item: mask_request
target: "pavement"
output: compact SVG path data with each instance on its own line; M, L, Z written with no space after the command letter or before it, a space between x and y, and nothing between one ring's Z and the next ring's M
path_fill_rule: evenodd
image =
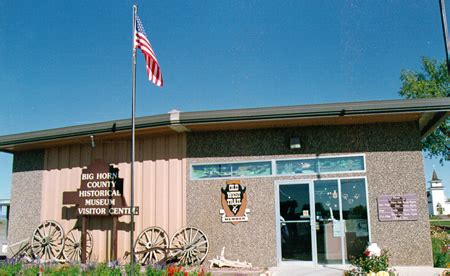
M349 269L349 266L322 266L310 267L290 265L283 266L273 267L269 269L269 273L265 274L268 276L311 276L315 275L320 276L344 276L344 271ZM392 267L397 271L399 276L441 276L445 269L441 268L425 267Z

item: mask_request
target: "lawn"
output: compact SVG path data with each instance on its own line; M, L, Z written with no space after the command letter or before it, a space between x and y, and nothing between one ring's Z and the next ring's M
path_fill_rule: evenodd
M450 220L430 220L430 224L436 226L450 227Z

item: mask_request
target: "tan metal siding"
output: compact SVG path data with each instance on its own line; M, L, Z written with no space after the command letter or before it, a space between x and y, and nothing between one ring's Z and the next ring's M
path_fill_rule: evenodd
M135 217L135 238L144 229L150 226L158 226L166 230L170 236L186 224L186 137L183 133L165 136L141 138L136 140L135 187L135 205L140 207L140 215ZM65 146L47 149L45 155L45 166L42 190L41 221L51 219L60 222L66 233L78 223L74 214L75 210L69 206L62 206L62 195L64 191L74 191L79 188L82 168L88 165L95 159L101 159L105 162L119 168L119 176L124 179L124 195L128 205L130 194L130 142L124 140L116 141L96 141L96 146L93 150L89 144ZM109 242L111 238L111 218L91 217L89 225L94 238L93 261L107 261L110 256ZM129 251L129 216L124 216L119 219L118 248L118 258L122 257L125 251Z

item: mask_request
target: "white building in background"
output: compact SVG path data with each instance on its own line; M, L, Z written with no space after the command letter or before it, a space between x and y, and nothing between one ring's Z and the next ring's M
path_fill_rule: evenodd
M433 170L432 178L430 182L430 187L427 192L429 215L450 215L450 203L448 199L445 195L444 186L441 179L439 179L437 175L435 170Z

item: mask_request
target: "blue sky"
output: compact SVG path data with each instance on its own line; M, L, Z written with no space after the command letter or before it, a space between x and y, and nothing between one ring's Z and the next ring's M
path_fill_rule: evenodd
M160 89L150 84L146 79L142 56L138 55L137 76L137 116L165 113L174 108L184 111L372 100L397 99L400 86L399 76L402 69L419 69L422 55L443 61L445 56L438 1L234 1L139 1L139 14L161 65L166 87ZM0 134L2 135L110 120L128 118L131 111L131 61L132 1L0 1ZM12 160L10 154L0 153L0 198L9 198ZM426 178L430 178L433 163L446 186L450 196L450 172L448 162L442 167L435 161L425 160ZM450 8L447 0L447 15Z

